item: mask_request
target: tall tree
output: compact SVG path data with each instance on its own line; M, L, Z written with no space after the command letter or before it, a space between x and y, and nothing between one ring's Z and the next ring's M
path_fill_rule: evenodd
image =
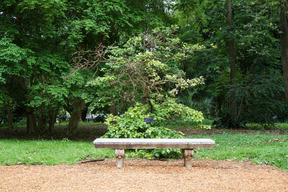
M138 33L145 29L151 29L164 23L165 15L165 3L162 1L150 1L144 0L136 3L133 1L111 0L101 1L103 0L62 1L54 0L40 1L36 0L10 1L3 0L0 4L0 63L0 74L1 92L6 94L8 86L7 82L10 78L15 84L14 88L17 88L23 92L23 99L18 103L24 103L27 109L27 129L33 131L45 125L47 120L52 123L59 106L64 104L69 96L70 106L76 106L71 111L72 114L81 112L82 104L86 97L85 81L81 80L82 85L72 85L73 80L67 78L73 64L70 56L76 51L94 49L100 43L108 46L116 42L120 44L126 41L130 36ZM69 130L73 131L77 126L79 118L77 114L77 118L71 118L71 122L69 125ZM80 76L84 74L80 73L76 74ZM76 94L75 88L79 88ZM52 105L53 110L49 111ZM85 76L86 80L90 78Z
M281 3L280 18L280 28L281 32L280 37L281 58L282 65L283 71L283 76L285 92L285 96L287 105L288 105L288 21L287 17L288 5L287 0L281 0L280 3Z
M227 114L231 117L230 101L237 101L237 116L238 122L244 123L249 121L264 122L271 122L272 118L276 114L280 117L286 109L275 110L276 106L283 106L283 86L280 82L282 77L280 73L281 64L280 61L278 26L279 20L279 11L278 6L279 2L275 1L267 1L257 0L252 2L248 0L237 0L231 1L233 9L233 17L232 28L229 25L227 19L227 1L211 1L207 2L203 1L193 0L191 4L196 3L197 10L202 10L202 15L187 6L183 6L186 10L185 14L178 20L181 27L181 37L184 41L191 42L200 42L206 46L206 49L200 52L195 52L195 57L185 62L188 78L201 74L205 77L207 86L198 89L198 93L194 94L194 98L201 102L202 96L207 95L215 104L210 106L218 106L211 110L213 114L223 119L222 125L228 126L232 126L231 118L228 118ZM231 86L230 76L232 71L230 68L231 56L229 54L229 41L233 38L234 42L234 52L235 64L237 68L233 86ZM236 99L230 99L230 98L236 90ZM183 20L184 16L186 16L187 20ZM204 19L194 19L199 17ZM231 28L233 33L231 38Z
M236 118L237 112L237 108L236 93L235 88L236 70L236 61L234 45L233 27L232 20L232 9L231 0L227 0L227 23L229 27L229 39L228 44L229 48L229 54L230 72L230 85L232 90L231 91L231 95L229 98L229 111L230 115L232 118Z

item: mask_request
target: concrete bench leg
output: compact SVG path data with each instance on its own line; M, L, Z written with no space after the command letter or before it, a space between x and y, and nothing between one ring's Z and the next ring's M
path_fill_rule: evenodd
M115 151L116 163L116 167L120 169L123 167L125 155L125 150L123 149L116 149Z
M184 159L184 164L187 168L191 168L192 166L192 159L194 152L194 150L192 149L182 149L182 151Z

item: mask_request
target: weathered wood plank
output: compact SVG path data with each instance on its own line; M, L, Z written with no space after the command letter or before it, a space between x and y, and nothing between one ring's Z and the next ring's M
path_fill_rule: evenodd
M94 143L95 148L101 148L122 149L146 149L165 148L172 148L187 149L208 148L213 148L216 142L210 139L126 139L118 138L116 139L98 139L94 140L93 145Z

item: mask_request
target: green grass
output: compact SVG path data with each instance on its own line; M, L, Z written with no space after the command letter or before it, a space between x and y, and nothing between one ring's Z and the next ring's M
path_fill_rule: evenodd
M214 149L198 149L195 155L195 158L204 159L210 159L221 160L230 159L243 161L250 160L254 163L259 164L263 164L272 165L288 171L288 135L276 135L268 134L264 135L260 134L251 134L232 134L212 135L208 137L216 141L216 145ZM200 136L196 136L196 138L203 138Z
M75 141L71 141L67 139L59 140L32 140L4 139L0 141L0 165L25 164L42 164L46 165L63 164L74 164L81 160L87 159L108 158L114 158L114 150L110 149L95 149L92 142ZM210 138L216 141L216 146L212 149L197 149L194 158L197 159L211 159L220 160L230 159L243 161L250 160L254 163L272 165L288 171L288 135L259 134L260 133L238 134L219 134L207 136L193 136L193 138Z
M67 139L59 140L21 140L15 139L9 140L5 139L0 141L0 165L25 164L42 164L46 165L63 164L76 164L78 161L86 159L109 158L114 158L114 151L109 149L95 149L92 142L71 141Z
M248 125L247 123L247 127L254 129L267 129L271 128L269 129L273 128L276 129L274 128L279 129L288 129L288 123L276 123L273 125L267 126L269 125L264 126L260 124L253 123L249 123Z

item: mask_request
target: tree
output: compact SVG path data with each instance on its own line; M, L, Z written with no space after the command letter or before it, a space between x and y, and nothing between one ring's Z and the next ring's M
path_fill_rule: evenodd
M231 95L229 98L229 111L230 115L232 118L236 118L237 112L237 106L236 93L234 89L235 89L235 81L234 83L236 76L236 60L234 46L233 32L232 15L232 9L231 0L227 0L227 23L229 27L230 34L229 35L229 43L228 41L229 49L229 54L230 72L230 84L232 91L231 90Z
M184 23L184 19L180 18L181 39L188 42L201 42L206 45L206 49L201 51L195 52L195 56L191 59L186 61L186 68L189 79L200 74L204 76L206 86L198 88L198 94L193 94L194 100L201 102L203 95L207 95L209 100L215 103L211 111L213 116L222 119L228 127L244 125L248 122L272 122L275 115L279 117L284 115L283 99L280 98L283 93L283 86L279 84L281 76L280 74L279 49L278 28L279 17L277 7L279 2L271 1L256 1L236 0L232 2L233 10L233 32L231 35L231 28L227 23L227 11L224 9L225 5L223 1L199 2L195 0L192 4L196 3L197 10L202 11L194 11L195 8L185 7L188 14L185 14L188 22ZM233 86L230 82L230 58L227 44L233 36L236 72ZM231 118L229 106L230 99L234 94L237 105L236 118ZM281 110L275 110L279 106ZM197 20L192 18L203 18ZM238 123L232 120L238 120Z
M177 86L169 92L173 97L179 92L180 87L183 89L203 83L203 78L198 78L185 80L183 71L179 69L179 63L194 50L203 48L200 45L194 45L182 44L178 39L173 37L173 31L168 28L159 28L150 32L146 32L130 39L121 47L112 47L109 52L109 58L106 64L104 77L99 77L89 83L94 84L100 87L105 87L104 93L101 97L113 98L118 100L123 99L129 102L133 103L141 101L144 104L148 103L150 106L150 111L153 112L153 104L149 101L153 98L157 98L157 100L164 99L167 94L169 87L174 84ZM110 89L113 88L110 96L106 89Z
M145 25L145 28L163 24L162 20L156 10L162 1L154 3L150 8L154 10L153 13L142 8L142 11L137 10L138 4L134 4L129 1L96 1L92 0L76 1L61 1L56 0L40 1L32 0L28 1L2 1L0 4L0 13L1 21L0 25L1 43L1 56L0 79L3 90L7 88L7 84L10 80L17 85L13 87L22 91L24 96L20 102L25 104L27 111L27 131L32 132L45 125L45 119L50 121L51 123L55 120L57 109L67 101L66 96L78 96L69 100L76 102L72 106L86 99L81 97L81 93L77 94L68 87L62 87L63 82L66 81L66 85L69 86L69 74L74 64L71 60L71 54L77 51L93 49L100 43L110 45L115 42L120 43L126 39L132 34L136 34L143 30L143 26L139 24L140 20ZM69 130L74 130L77 126L72 117ZM145 5L152 2L141 1L141 5ZM85 87L85 81L82 81L82 87ZM147 22L143 17L150 18ZM79 110L74 110L76 114ZM51 105L53 109L50 112ZM50 128L52 131L52 124Z
M154 30L145 32L135 37L131 38L121 47L112 47L109 53L109 62L107 62L106 73L103 78L97 78L90 82L99 86L109 88L113 87L112 96L116 100L124 99L130 102L133 106L128 108L122 117L112 115L108 116L106 123L108 126L108 131L104 137L119 138L181 138L180 134L174 131L161 126L162 123L170 119L179 119L192 122L199 128L211 128L208 126L203 126L202 121L204 118L202 113L198 111L176 102L175 96L182 90L196 87L204 82L204 78L185 79L185 73L179 68L180 64L185 58L189 57L194 50L203 49L201 45L191 45L181 42L175 35L177 28L168 28L162 27ZM180 155L174 150L153 151L155 157L177 155ZM148 124L143 121L148 117L153 117L155 122Z
M283 78L285 91L285 95L287 106L288 104L288 25L287 14L288 8L287 1L285 0L281 0L280 3L281 6L280 11L280 28L281 32L280 37L281 58L283 73Z
M4 78L3 87L10 87L9 93L18 93L18 95L13 95L13 100L16 101L17 107L23 104L26 106L27 128L27 132L40 131L46 124L45 119L49 110L43 108L48 107L53 108L50 104L44 102L48 100L53 101L53 97L49 97L42 99L42 95L48 95L43 93L44 88L51 86L51 83L56 82L61 79L61 75L69 70L69 66L65 59L65 53L61 53L62 47L58 47L59 36L55 22L63 16L63 2L51 1L44 2L32 1L11 2L5 1L0 3L1 9L1 15L0 32L2 37L1 44L3 47L1 54L2 61L1 63L6 71L2 76ZM51 119L50 125L55 122Z

